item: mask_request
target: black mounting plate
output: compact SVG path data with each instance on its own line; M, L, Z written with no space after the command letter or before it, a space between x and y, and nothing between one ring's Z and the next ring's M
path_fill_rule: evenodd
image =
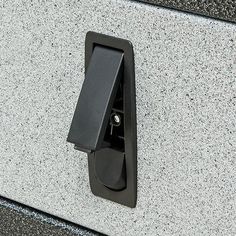
M135 74L134 69L134 58L133 47L130 41L97 33L89 31L86 36L85 47L85 72L88 67L89 62L93 52L94 46L99 45L116 49L120 50L124 52L124 67L123 88L124 110L124 127L125 163L127 176L126 177L126 188L122 190L118 191L112 190L108 188L99 182L95 174L95 153L88 154L89 175L91 191L92 191L94 195L111 200L118 203L132 208L136 206L137 192L137 141L136 118Z

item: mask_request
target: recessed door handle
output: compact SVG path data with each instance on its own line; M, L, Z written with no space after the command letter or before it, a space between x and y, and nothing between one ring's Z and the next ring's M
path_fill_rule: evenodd
M88 156L89 176L91 189L94 194L131 207L134 207L136 203L137 182L136 137L136 121L134 67L134 58L132 45L129 41L92 32L88 32L86 37L85 48L85 77L76 107L67 139L67 141L74 144L75 149L86 152Z

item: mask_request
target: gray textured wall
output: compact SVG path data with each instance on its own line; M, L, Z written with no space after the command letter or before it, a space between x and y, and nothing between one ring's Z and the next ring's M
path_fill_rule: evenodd
M236 142L236 54L235 50L236 34L236 25L212 20L128 1L118 0L102 0L90 1L48 1L39 3L35 1L5 1L0 10L1 23L0 28L0 131L0 195L7 197L88 227L112 235L236 235L236 172L235 168ZM138 126L138 203L134 210L94 196L89 189L88 170L86 155L74 150L72 145L65 142L81 86L83 81L84 47L85 33L90 30L129 39L133 43L135 52Z

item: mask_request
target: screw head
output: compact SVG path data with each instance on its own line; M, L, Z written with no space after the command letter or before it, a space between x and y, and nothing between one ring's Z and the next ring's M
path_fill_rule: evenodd
M116 113L112 113L110 118L111 124L115 126L119 126L121 122L121 116L120 115Z

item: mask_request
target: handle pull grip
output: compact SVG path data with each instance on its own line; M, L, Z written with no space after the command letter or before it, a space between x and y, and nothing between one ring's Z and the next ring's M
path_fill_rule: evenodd
M117 92L120 81L123 75L123 52L118 50L100 46L95 46L87 69L84 82L80 94L75 111L68 136L67 141L75 144L76 149L89 153L99 150L102 146L105 133L111 111Z

